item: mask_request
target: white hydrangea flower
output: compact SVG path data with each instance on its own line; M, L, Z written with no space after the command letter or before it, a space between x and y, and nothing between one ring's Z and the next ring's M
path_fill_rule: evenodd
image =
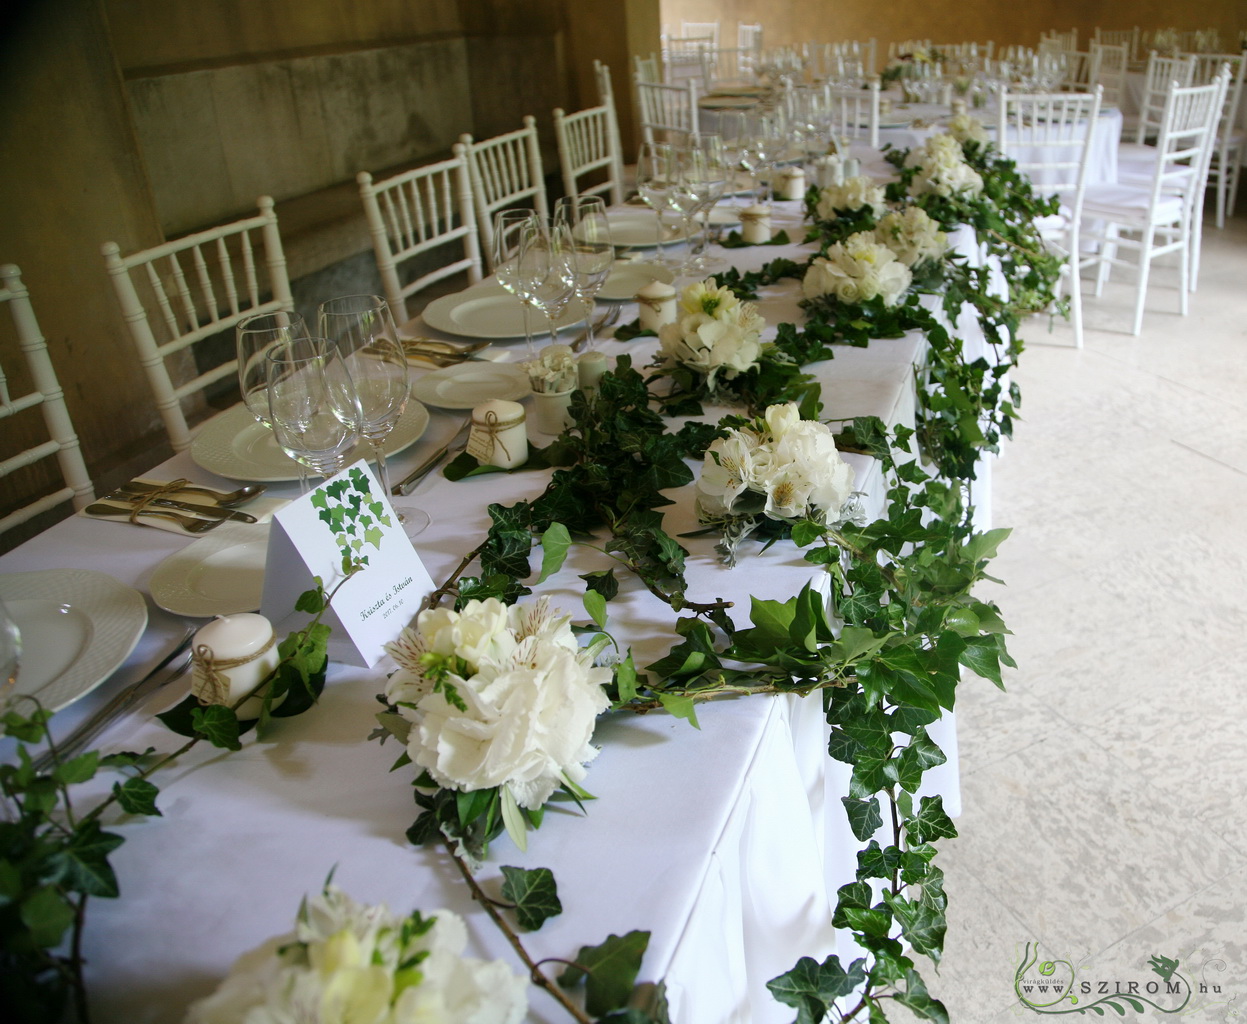
M808 300L831 294L845 304L858 304L880 296L885 305L894 305L912 284L912 273L889 247L876 241L874 232L858 232L829 247L825 257L816 257L807 271L803 281L803 293Z
M908 206L901 210L890 212L881 219L875 229L875 237L895 253L899 261L911 268L926 261L940 259L948 249L948 239L937 223L919 206Z
M408 737L408 756L445 788L468 791L507 785L521 807L540 808L565 778L577 783L585 777L584 765L598 754L590 742L597 716L610 705L603 687L611 678L610 668L593 668L593 652L578 646L567 615L550 610L547 597L509 608L495 599L468 602L462 611L437 610L420 614L415 630L405 630L399 641L386 647L401 665L387 686L387 696L413 726ZM444 692L435 692L422 657L427 653L463 659L464 671L451 670L444 679L462 708Z
M859 175L848 179L841 185L834 185L823 188L820 193L816 208L816 215L819 220L834 221L838 216L838 211L853 212L868 207L877 218L886 210L885 190L868 177Z
M972 140L981 143L986 143L988 139L988 134L981 120L969 114L962 113L952 117L947 124L947 133L961 143Z
M527 1012L527 981L499 961L487 962L463 956L468 934L461 917L442 909L426 917L427 929L409 929L404 940L403 921L383 906L360 905L331 885L320 896L305 902L293 933L275 938L239 958L217 992L189 1007L186 1024L333 1024L347 1020L360 1024L426 1024L432 1020L452 1024L519 1024ZM420 956L418 981L402 966Z
M919 168L910 185L910 194L917 196L930 193L947 197L959 194L975 196L981 193L983 185L982 177L965 162L959 141L947 132L930 137L922 148L913 150L906 159L906 166Z

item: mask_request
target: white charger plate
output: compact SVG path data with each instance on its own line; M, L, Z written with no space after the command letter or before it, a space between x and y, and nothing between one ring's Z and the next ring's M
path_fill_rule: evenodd
M413 385L413 393L426 404L446 409L471 409L482 402L494 399L517 401L530 393L530 384L526 373L516 365L476 361L469 361L452 365L423 375Z
M21 633L22 650L15 693L37 696L46 710L55 712L88 693L111 676L130 654L147 626L148 614L143 595L102 572L71 569L59 569L0 575L0 596Z
M430 302L422 312L424 323L434 329L458 336L482 339L510 339L524 337L524 313L521 301L495 282L489 281L472 287L462 292L440 297ZM574 297L556 323L557 329L564 330L583 323L583 303ZM546 318L535 310L529 313L533 332L539 334L546 330Z
M298 480L298 465L279 447L271 430L258 422L241 403L204 424L192 440L191 455L196 464L223 477L252 482L276 482ZM429 412L417 401L409 401L403 413L387 439L384 449L388 457L407 448L422 436L429 423ZM364 457L371 458L371 445L361 444L347 460L348 464Z
M190 617L207 617L257 611L261 603L269 532L268 525L227 522L164 560L154 570L149 586L153 599L158 606L174 614Z
M674 273L672 269L657 264L640 261L621 260L616 262L596 296L598 300L613 301L631 301L639 289L654 281L670 283L674 280Z
M612 241L617 248L656 248L656 214L648 208L609 209L607 216L609 221ZM686 237L679 228L666 228L662 246L684 243Z

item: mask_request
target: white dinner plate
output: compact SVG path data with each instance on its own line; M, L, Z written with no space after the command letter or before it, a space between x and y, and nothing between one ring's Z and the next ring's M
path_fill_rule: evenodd
M268 525L227 522L165 559L156 567L149 584L150 593L158 606L174 614L191 617L207 617L257 611L261 603L269 531Z
M413 392L422 402L445 409L471 409L482 402L494 399L517 401L530 393L530 386L527 374L516 365L476 361L470 361L452 365L423 375L413 384Z
M422 316L426 325L440 331L460 336L484 339L510 339L524 337L524 313L521 301L493 281L474 286L462 292L436 298L425 307ZM559 331L575 326L583 322L583 302L574 299L556 322ZM533 310L530 315L532 329L538 333L546 329L545 316Z
M279 447L271 430L258 422L241 403L204 424L192 440L191 455L197 465L223 477L252 482L276 482L298 480L298 465ZM400 419L391 432L384 446L387 456L402 451L422 436L429 423L429 412L417 401L409 401ZM371 445L361 444L347 460L347 464L363 457L371 457Z
M596 296L599 300L614 301L631 301L639 289L654 281L670 283L674 280L674 272L669 268L657 264L640 261L621 260L616 262Z
M130 654L147 625L147 607L142 594L103 573L72 568L0 575L0 595L20 632L22 649L15 693L37 696L46 710L55 712L83 696L111 676Z
M617 248L656 248L656 214L648 208L611 209L608 213L612 241ZM680 227L664 227L663 246L685 242L685 237Z

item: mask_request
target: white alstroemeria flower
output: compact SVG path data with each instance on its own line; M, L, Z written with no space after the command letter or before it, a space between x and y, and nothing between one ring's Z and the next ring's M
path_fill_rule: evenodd
M729 288L716 286L712 279L707 280L693 283L684 288L681 295L680 306L685 314L704 314L708 317L719 320L730 320L734 318L742 302Z
M939 224L919 206L908 206L901 210L890 212L881 219L875 229L876 238L893 251L900 262L911 268L927 261L940 259L948 249L947 235L939 229Z
M739 431L732 431L729 437L717 439L708 447L698 484L698 507L708 515L726 514L740 495L746 491L755 479L753 456L757 440Z

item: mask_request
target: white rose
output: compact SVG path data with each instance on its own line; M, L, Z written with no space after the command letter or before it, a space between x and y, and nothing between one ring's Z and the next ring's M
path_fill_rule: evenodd
M772 437L778 440L796 428L802 422L798 405L794 402L770 405L765 411L764 418L768 429Z

